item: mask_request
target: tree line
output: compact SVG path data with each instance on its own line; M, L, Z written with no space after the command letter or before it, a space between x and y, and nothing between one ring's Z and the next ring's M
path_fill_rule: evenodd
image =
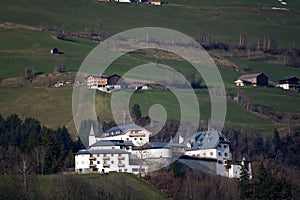
M65 127L54 130L48 128L41 125L40 122L32 118L27 118L22 120L15 114L13 114L5 118L0 115L0 174L50 174L60 172L70 168L74 167L74 154L83 147L80 140L73 142L68 131Z

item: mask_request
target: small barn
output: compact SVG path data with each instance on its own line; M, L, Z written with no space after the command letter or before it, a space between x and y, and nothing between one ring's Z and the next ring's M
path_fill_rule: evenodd
M141 90L146 90L150 89L148 87L148 83L142 82L132 82L128 84L128 88L130 89Z
M256 73L254 74L248 74L240 76L234 83L238 86L244 86L248 85L257 86L268 86L268 77L263 73Z
M290 77L285 77L281 79L278 81L278 85L277 86L287 90L291 88L299 87L299 82L298 84L299 79L297 77L293 76L288 76Z
M58 48L52 48L50 51L51 54L59 54L59 52Z

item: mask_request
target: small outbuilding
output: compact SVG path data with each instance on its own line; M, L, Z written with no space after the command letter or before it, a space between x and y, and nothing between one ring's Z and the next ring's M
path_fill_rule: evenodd
M59 54L59 52L58 48L52 48L50 51L51 54Z
M285 77L279 80L278 83L277 87L284 88L282 89L289 90L291 88L295 88L299 87L299 82L298 84L299 79L297 77L293 76L288 76L290 77Z
M235 86L244 86L248 85L257 86L268 86L268 77L263 73L257 73L253 74L249 74L240 76L234 83L237 85Z

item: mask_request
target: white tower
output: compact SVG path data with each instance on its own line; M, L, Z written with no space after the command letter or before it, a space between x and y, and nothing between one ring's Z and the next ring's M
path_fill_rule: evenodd
M92 124L91 127L89 135L89 146L94 145L92 144L96 143L96 139L94 131Z

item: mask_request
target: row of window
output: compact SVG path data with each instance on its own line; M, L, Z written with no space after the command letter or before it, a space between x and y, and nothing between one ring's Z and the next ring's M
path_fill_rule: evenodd
M224 154L224 157L228 157L228 153L226 151ZM222 156L222 152L218 152L218 156Z
M89 156L92 156L100 157L100 154L96 154L92 155ZM107 157L109 155L107 154L103 154L103 157ZM119 157L123 156L123 154L118 154ZM114 155L114 154L110 154L112 158ZM81 156L84 157L84 155Z

